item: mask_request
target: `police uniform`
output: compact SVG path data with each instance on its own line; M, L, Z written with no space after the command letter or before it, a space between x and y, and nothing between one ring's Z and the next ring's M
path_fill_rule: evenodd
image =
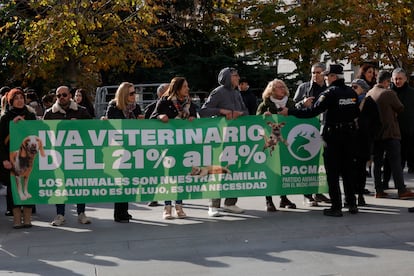
M329 193L332 203L331 209L324 209L324 214L330 216L342 216L342 205L341 192L339 182L339 177L342 176L346 203L350 204L349 211L356 214L358 210L356 206L355 189L353 182L353 178L352 163L357 131L356 120L359 114L358 101L358 96L351 87L345 85L344 79L338 79L333 81L327 90L320 95L313 106L305 109L289 109L288 114L293 115L299 118L310 118L326 111L325 116L325 123L322 132L322 136L325 142L324 149L324 161L329 189Z

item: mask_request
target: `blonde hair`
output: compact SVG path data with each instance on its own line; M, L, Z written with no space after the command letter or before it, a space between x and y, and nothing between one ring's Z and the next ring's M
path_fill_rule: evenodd
M126 110L126 109L128 105L129 89L135 86L131 83L127 82L122 82L118 88L115 94L116 107L121 110Z
M271 95L274 90L278 84L282 86L284 86L283 87L285 91L285 96L289 96L289 91L287 86L283 80L279 79L275 79L271 81L270 81L262 94L262 99L264 100L270 98Z

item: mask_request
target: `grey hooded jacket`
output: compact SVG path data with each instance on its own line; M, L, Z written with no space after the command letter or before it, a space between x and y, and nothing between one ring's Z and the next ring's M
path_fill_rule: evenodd
M244 103L239 91L232 87L231 80L232 69L228 67L221 70L218 76L218 82L220 85L212 91L207 99L199 111L200 117L224 116L220 113L220 109L226 109L234 111L238 111L243 112L244 115L249 115L248 110Z

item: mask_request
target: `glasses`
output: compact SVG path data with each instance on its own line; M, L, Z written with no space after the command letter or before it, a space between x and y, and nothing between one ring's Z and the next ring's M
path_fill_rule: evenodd
M129 91L129 96L132 96L136 94L136 92L134 91L130 92Z
M360 87L357 85L352 85L353 90L354 89L358 89Z
M323 72L319 71L313 71L312 74L321 74Z
M56 94L56 97L59 98L64 97L65 98L69 95L67 93L64 93L60 94Z

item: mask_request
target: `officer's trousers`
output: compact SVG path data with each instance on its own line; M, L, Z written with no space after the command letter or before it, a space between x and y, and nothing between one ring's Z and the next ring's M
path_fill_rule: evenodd
M329 190L329 194L332 202L332 209L338 210L342 210L342 199L339 178L342 177L345 196L345 199L349 206L356 206L355 187L353 167L352 162L353 162L356 134L354 130L344 129L346 130L335 130L329 133L329 137L324 137L326 144L324 150L324 160Z

